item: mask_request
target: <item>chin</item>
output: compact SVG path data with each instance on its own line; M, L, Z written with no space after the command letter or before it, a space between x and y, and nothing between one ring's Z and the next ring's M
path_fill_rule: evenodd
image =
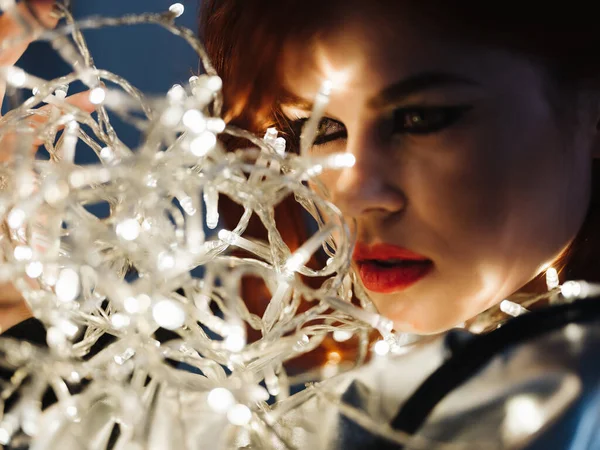
M469 312L464 310L460 302L454 303L449 303L446 297L443 302L429 297L429 301L424 301L421 295L414 299L404 295L378 295L371 296L379 313L393 321L395 331L420 334L421 335L430 335L442 333L460 325L470 318Z

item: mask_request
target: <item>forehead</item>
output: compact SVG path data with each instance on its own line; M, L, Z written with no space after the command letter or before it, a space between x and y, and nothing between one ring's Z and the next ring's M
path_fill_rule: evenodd
M323 23L320 28L305 38L292 39L286 44L283 54L282 67L284 87L290 92L305 99L312 99L323 81L329 78L339 90L352 92L356 95L374 95L387 85L423 72L452 72L477 78L484 77L498 61L498 57L502 52L488 49L444 31L433 23L413 14L408 9L399 7L389 8L366 6L362 8L347 8Z

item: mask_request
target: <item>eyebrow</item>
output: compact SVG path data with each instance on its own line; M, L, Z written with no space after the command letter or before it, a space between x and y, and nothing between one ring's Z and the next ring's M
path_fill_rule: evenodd
M457 74L442 72L424 72L407 78L387 87L373 98L368 101L368 107L375 109L382 109L398 103L410 95L437 88L458 85L477 86L480 84L475 81Z
M407 78L387 87L374 97L367 102L368 106L373 109L385 109L398 103L407 97L414 94L433 89L443 87L460 85L467 86L481 86L478 82L463 76L457 74L444 72L424 72ZM312 102L288 92L285 100L280 103L283 107L287 106L296 108L310 112L313 106Z

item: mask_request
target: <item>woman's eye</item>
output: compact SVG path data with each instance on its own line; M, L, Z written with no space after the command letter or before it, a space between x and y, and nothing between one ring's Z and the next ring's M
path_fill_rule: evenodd
M394 133L413 134L425 134L434 133L448 127L458 121L468 111L473 107L467 105L466 106L432 107L401 108L394 111L393 116L393 127Z
M347 139L347 132L346 128L344 124L336 120L326 117L321 120L315 137L314 144L312 144L316 146L321 145L340 139Z
M324 116L319 123L314 141L313 146L319 146L341 139L347 139L347 131L345 125L341 122ZM299 137L302 129L307 120L306 117L293 122L292 127L297 137Z

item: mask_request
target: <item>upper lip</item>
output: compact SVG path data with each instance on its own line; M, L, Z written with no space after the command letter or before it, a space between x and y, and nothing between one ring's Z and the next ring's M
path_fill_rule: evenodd
M358 262L362 261L377 260L390 260L423 261L430 261L427 257L419 254L407 249L390 244L381 243L370 245L364 243L358 242L355 247L353 254L353 259Z

